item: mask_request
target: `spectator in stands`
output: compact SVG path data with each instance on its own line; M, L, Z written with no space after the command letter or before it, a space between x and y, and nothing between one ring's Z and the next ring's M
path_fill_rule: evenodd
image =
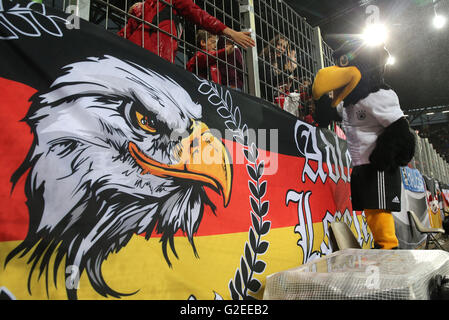
M221 83L235 89L239 90L239 91L243 89L243 59L242 52L236 47L234 47L234 51L229 54L226 54L225 61L227 63L218 61L218 66L221 78ZM218 49L222 49L229 45L233 45L230 40L225 37L221 36L218 41L217 46Z
M217 57L222 60L226 59L226 55L231 55L234 51L234 46L232 43L228 43L224 49L217 50L217 36L211 34L205 30L200 29L197 33L196 38L196 43L197 47L201 48L201 51L197 51L195 55L188 61L186 69L203 78L211 80L219 84L222 83L217 61Z
M250 36L250 32L238 32L224 25L221 21L204 11L191 0L167 0L172 6L166 4L165 2L157 0L146 0L135 4L130 8L129 13L140 19L144 19L147 23L142 27L142 22L134 18L130 17L126 25L118 34L143 47L169 61L174 62L178 45L176 37L180 37L182 33L182 25L180 22L180 15L213 34L221 35L225 35L233 39L236 43L244 48L255 46L255 42Z
M262 96L268 100L273 101L273 97L265 91L270 91L271 87L275 87L274 83L277 78L279 74L279 63L281 58L285 53L288 44L288 40L284 37L280 35L278 35L270 41L268 45L260 52L259 57L259 76L261 81L266 83L266 87L263 82L261 85Z
M306 77L302 77L300 80L300 88L301 100L303 101L307 101L311 99L312 82L310 78Z
M304 121L314 126L318 126L314 118L315 109L315 105L313 99L311 99L307 101L306 107L304 110L304 115L305 113L304 120Z
M297 68L298 64L297 63L297 59L296 50L292 47L289 45L287 48L287 59L284 60L283 71L287 74L286 78L286 82L284 85L284 92L288 93L291 89L291 87L293 83L294 76L294 72Z
M263 98L273 102L275 101L275 97L286 93L289 89L293 74L297 67L296 58L296 51L289 46L288 39L280 35L278 35L270 41L270 42L262 51L259 56L259 74L261 82L261 93Z
M300 80L299 86L300 100L301 102L299 107L300 109L300 115L304 115L302 116L305 117L309 114L312 118L313 117L311 113L310 114L309 109L314 108L314 104L311 93L312 93L312 82L310 78L306 77L302 77Z

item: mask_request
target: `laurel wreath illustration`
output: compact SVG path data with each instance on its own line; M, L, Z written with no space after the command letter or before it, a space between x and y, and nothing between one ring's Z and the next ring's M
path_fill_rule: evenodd
M227 89L220 88L215 84L195 76L200 82L198 90L202 95L208 96L208 100L213 106L217 107L217 113L224 119L226 128L232 132L234 139L242 145L244 156L248 162L246 168L249 176L248 185L250 192L250 203L252 211L250 212L252 224L250 228L248 241L245 243L244 252L240 260L240 268L237 268L234 278L229 281L229 289L233 300L252 300L256 299L249 293L257 293L261 288L262 284L258 279L254 278L255 274L259 274L263 273L267 263L257 258L268 250L269 242L261 240L270 230L271 226L271 222L263 219L269 212L269 200L262 200L266 194L267 188L267 182L262 180L264 172L265 164L263 160L259 160L259 152L254 142L250 140L248 129L247 125L242 123L240 110L238 106L233 106L231 93ZM215 298L221 297L215 293Z

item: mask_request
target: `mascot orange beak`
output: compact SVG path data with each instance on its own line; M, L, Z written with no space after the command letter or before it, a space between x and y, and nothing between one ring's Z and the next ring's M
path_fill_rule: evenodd
M142 174L150 174L161 177L172 177L201 182L210 187L215 191L222 194L224 199L224 207L228 205L230 199L232 182L232 168L226 148L220 140L213 136L208 127L203 122L193 121L191 128L191 132L189 136L181 140L173 155L179 161L175 164L163 164L149 157L140 150L135 143L129 142L128 148L131 155L142 169Z
M312 89L313 99L317 100L327 93L333 92L332 107L335 107L343 101L357 85L361 79L361 73L355 66L345 67L332 66L319 70L315 78Z

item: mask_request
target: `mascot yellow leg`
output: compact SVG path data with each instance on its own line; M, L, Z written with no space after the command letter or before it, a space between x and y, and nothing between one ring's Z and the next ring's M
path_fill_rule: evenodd
M374 238L375 243L381 247L381 249L390 249L397 248L399 244L395 233L395 229L394 220L391 212L386 211L377 209L368 209L364 210L367 223L370 228Z

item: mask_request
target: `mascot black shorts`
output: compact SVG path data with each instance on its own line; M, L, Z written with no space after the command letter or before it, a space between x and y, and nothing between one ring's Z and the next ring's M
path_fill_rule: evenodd
M393 171L378 171L369 164L365 165L355 166L352 171L351 178L351 195L353 210L360 211L367 209L382 209L388 211L401 211L401 177L399 167Z

